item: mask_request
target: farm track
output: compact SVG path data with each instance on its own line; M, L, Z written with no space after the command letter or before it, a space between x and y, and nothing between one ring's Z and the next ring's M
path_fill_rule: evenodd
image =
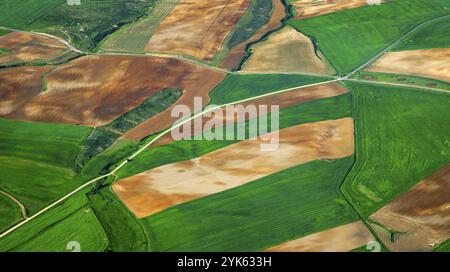
M88 181L84 184L30 217L26 217L25 219L9 229L0 234L0 238L4 237L20 227L67 200L72 196L98 181L110 176L114 176L117 171L163 136L175 128L177 128L190 121L216 109L226 106L249 101L276 94L298 89L336 82L351 81L355 81L373 84L380 84L388 86L407 87L411 87L424 90L435 91L449 93L450 91L441 89L417 86L413 85L371 81L354 79L350 79L351 76L367 67L397 45L406 38L427 25L436 21L449 17L450 14L430 19L416 26L400 37L383 49L373 57L356 68L348 74L342 77L331 77L335 79L327 81L280 90L241 100L220 105L205 111L200 112L194 115L190 118L176 125L165 130L146 144L108 173ZM232 73L234 72L227 70L210 65L206 63L179 55L173 54L151 53L141 54L103 53L97 53L93 55L123 55L146 56L155 56L180 59L211 69ZM4 29L10 31L26 32L55 39L65 44L69 49L78 53L89 55L93 54L79 50L62 38L44 33L17 30L0 26L0 29ZM366 221L356 210L344 194L343 194L347 202L351 205L353 209L363 221L375 237L381 242L373 229Z
M27 213L26 207L16 198L12 195L0 189L0 193L6 196L16 203L20 208L23 219L27 219L28 218Z

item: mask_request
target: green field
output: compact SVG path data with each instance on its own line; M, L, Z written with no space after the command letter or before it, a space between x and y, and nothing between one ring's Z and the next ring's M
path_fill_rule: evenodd
M74 161L84 140L90 132L91 128L78 126L47 124L15 121L0 118L0 188L19 199L26 207L30 214L34 213L81 184L72 168Z
M137 21L122 28L106 38L100 47L104 50L124 52L143 52L149 40L160 23L171 11L175 7L179 0L158 0L154 6L149 9L148 14Z
M32 221L24 225L8 235L0 239L0 251L12 251L21 246L26 245L28 241L39 236L39 234L44 232L52 226L64 221L65 218L75 213L87 204L87 199L85 195L86 191L76 194L67 201L60 205L37 217ZM47 242L49 245L53 244L50 238Z
M343 191L362 215L367 216L439 169L450 161L450 132L444 128L450 123L450 115L448 114L449 94L431 92L422 90L382 86L375 86L349 82L345 84L352 91L354 116L356 127L356 163L347 177L343 185Z
M0 232L4 231L15 223L19 221L22 217L21 211L19 206L11 199L7 196L3 194L0 191Z
M100 252L107 248L108 242L106 235L92 210L88 208L84 207L69 215L62 221L48 227L36 237L29 240L24 244L14 249L14 251L29 252L59 252L70 251L67 247L69 242L74 241L78 242L81 245L80 250L83 252Z
M215 88L210 92L211 104L221 105L226 103L238 101L243 99L265 94L279 90L310 84L330 80L326 77L321 77L298 75L272 74L230 74Z
M152 147L142 152L136 157L117 172L118 178L123 178L134 175L159 166L174 162L192 159L237 142L238 141L225 141L189 140L183 140L156 147ZM351 97L349 93L335 97L327 98L300 104L284 109L280 110L279 119L279 125L280 129L300 124L347 117L351 116Z
M394 51L411 50L419 49L442 48L446 48L450 47L450 37L449 33L450 25L450 17L438 21L423 28L422 29L406 39L402 44L394 48Z
M446 241L437 247L434 251L437 252L450 252L450 239Z
M272 246L316 232L355 221L357 217L344 199L339 190L339 186L352 163L353 158L349 157L331 163L316 161L291 168L224 192L216 194L173 207L142 220L147 228L152 241L150 245L153 251L259 251Z
M37 18L47 13L59 5L65 4L67 0L19 0L21 1L13 0L2 0L0 3L0 25L13 28L22 28L32 22Z
M80 243L82 252L99 251L147 251L147 238L145 230L138 220L123 206L111 192L106 181L97 182L100 186L96 185L79 192L66 201L19 228L4 238L0 239L0 251L54 251L67 252L67 242L76 241Z
M442 89L446 90L450 90L450 83L444 82L446 81L441 81L434 79L416 76L397 74L384 73L376 72L362 71L354 74L353 78L364 80L377 81L387 82L391 83L400 84L407 84L421 87Z
M317 43L319 48L327 58L334 68L341 74L350 72L382 50L415 26L429 19L444 15L449 13L450 6L450 2L446 0L398 0L377 5L368 6L340 11L329 14L302 20L292 19L287 22L299 31L313 37Z
M108 251L121 252L139 252L148 251L148 240L147 235L143 227L133 214L122 204L110 190L109 187L105 187L96 193L89 196L89 203L106 232L109 239L109 244Z

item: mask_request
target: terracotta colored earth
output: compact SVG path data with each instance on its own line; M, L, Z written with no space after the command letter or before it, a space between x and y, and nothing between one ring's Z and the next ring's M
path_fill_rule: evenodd
M341 10L354 8L363 6L368 5L368 0L303 0L301 1L296 1L292 3L296 8L296 18L303 19L322 15L330 13Z
M316 54L313 44L310 39L290 26L286 26L281 30L269 36L266 41L256 44L253 48L253 53L243 66L243 70L251 72L270 72L274 73L281 72L295 72L315 74L331 75L335 73L333 69L322 61Z
M385 55L368 68L368 71L379 72L402 74L412 75L432 78L445 81L450 82L450 48L435 48L437 49L414 50L394 52L390 52Z
M353 133L353 121L350 117L337 120L333 120L304 124L280 130L278 149L270 151L261 151L261 144L268 142L260 138L242 141L191 160L168 164L119 181L113 185L113 190L132 212L140 219L172 206L195 199L236 187L279 171L296 165L319 159L333 159L346 157L352 154L354 150ZM277 137L276 132L265 136Z
M336 96L346 93L348 91L338 83L331 83L302 88L261 98L239 104L245 107L249 105L254 105L258 107L262 105L267 105L270 111L272 105L278 105L280 110L286 108L299 104L319 99ZM225 109L222 109L222 125L226 122L235 122L239 120L248 120L249 116L247 115L243 116L242 113L240 116L236 115L232 118L227 118ZM168 144L174 141L172 134L168 133L153 144L151 148L162 145ZM191 121L191 135L199 134L206 127L198 126L194 126L195 121ZM212 115L207 117L203 116L202 124L205 124L211 120L221 118L211 114ZM183 128L178 129L182 132ZM200 116L194 120L201 118Z
M4 55L0 56L0 65L11 63L32 61L35 60L46 60L54 58L63 54L68 48L62 43L54 39L28 33L20 32L12 32L0 37L0 48L6 49L8 53Z
M99 126L109 123L121 115L138 106L155 93L166 88L180 88L184 90L182 98L177 101L192 101L191 96L206 96L209 91L225 77L224 73L214 71L191 63L176 59L153 57L123 56L86 56L57 67L46 75L47 90L39 95L33 90L14 89L17 94L16 101L23 101L22 96L28 98L26 102L19 107L13 105L14 111L1 115L13 119ZM158 124L164 127L171 125L170 113L166 111L159 114ZM142 126L130 133L135 139L147 136L147 127ZM15 70L9 70L12 74Z
M25 66L16 68L0 69L0 116L5 116L15 111L20 108L29 101L29 100L38 95L43 91L44 83L41 78L49 71L55 67L52 66Z
M366 245L370 242L375 240L372 235L363 222L358 221L356 222L344 225L313 234L294 240L269 248L264 251L268 252L346 252Z
M278 28L282 26L281 21L286 15L286 9L280 0L273 0L273 4L274 6L271 17L268 23L262 27L251 37L247 40L233 47L228 53L226 57L219 66L226 69L237 69L239 65L245 56L246 55L245 51L247 44L254 42L262 38L265 34Z
M374 224L373 225L386 246L392 251L431 251L436 246L450 238L450 164L449 164L436 173L422 181L400 197L370 216L370 219L374 220L393 230L403 233L395 235L394 242L390 242L390 235L386 231Z
M149 41L145 49L147 51L169 52L185 54L208 61L212 60L216 54L220 51L227 36L231 31L245 12L251 0L181 0L166 18L161 23Z

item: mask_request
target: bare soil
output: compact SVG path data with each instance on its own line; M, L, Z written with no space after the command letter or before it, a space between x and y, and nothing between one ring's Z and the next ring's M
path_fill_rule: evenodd
M346 252L360 247L366 245L370 242L375 240L372 235L363 222L359 221L344 225L313 234L294 240L270 248L265 250L267 252Z
M393 230L400 232L400 234L394 235L394 242L391 242L389 233L378 226L375 228L386 246L392 251L431 251L436 246L450 238L450 164L436 173L419 183L407 192L369 217L374 220Z
M186 54L207 61L212 60L216 54L220 51L223 46L223 42L245 12L251 0L217 0L213 1L205 0L181 0L167 17L163 20L149 41L145 49L147 51L168 52Z
M394 52L390 52L385 55L368 68L368 71L379 72L402 74L419 76L432 78L445 81L450 82L450 48L435 48L437 49L414 50Z

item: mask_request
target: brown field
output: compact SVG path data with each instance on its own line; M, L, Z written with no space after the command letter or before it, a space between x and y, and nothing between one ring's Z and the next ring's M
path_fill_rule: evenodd
M42 76L53 68L52 66L26 66L22 67L10 68L0 70L0 116L8 115L20 108L35 96L39 95L43 91L44 83L41 79Z
M149 41L145 49L147 51L155 51L179 53L190 55L208 61L212 60L217 53L221 50L224 40L245 12L251 0L217 0L213 1L205 0L181 0L172 11L161 23Z
M346 252L363 246L375 240L372 235L363 222L358 221L356 222L344 225L313 234L275 246L265 250L267 252Z
M244 106L253 105L257 106L264 105L279 105L280 110L286 108L299 104L319 99L337 96L345 93L348 91L339 84L334 82L332 83L324 84L310 87L302 88L273 95L245 102L240 104ZM174 141L170 133L162 137L151 146L153 147L168 144ZM222 123L229 122L236 122L238 117L236 114L233 119L226 119L225 109L222 112ZM200 127L195 127L192 123L191 129L192 135L198 134L204 129ZM209 117L203 117L203 124L204 124L214 118L219 118L214 116ZM248 115L244 116L240 116L241 120L248 120ZM179 131L183 131L181 127Z
M296 8L296 18L300 18L303 19L322 15L326 14L345 9L349 9L367 5L367 0L303 0L301 1L297 1L292 3Z
M242 60L246 54L245 50L247 45L248 44L258 40L267 33L278 28L282 25L281 20L286 16L286 12L285 7L280 0L273 0L273 4L274 6L271 17L268 23L262 27L251 37L247 40L233 47L228 53L226 57L219 66L226 69L237 69Z
M134 214L140 218L148 216L171 206L236 187L293 166L318 159L330 159L346 157L352 154L354 149L353 134L353 121L350 117L342 119L304 124L280 130L278 149L273 151L261 151L262 139L242 141L191 160L168 164L119 181L113 185L113 190Z
M388 232L379 227L374 224L376 230L386 246L392 251L431 251L436 246L450 238L450 164L426 179L422 181L397 199L370 216L370 219L374 220L393 230L403 233L395 235L394 242L391 242Z
M11 63L22 62L37 60L46 60L54 58L63 54L68 48L62 43L53 39L28 33L18 32L12 32L0 37L0 48L7 49L8 53L4 55L0 56L0 65Z
M108 123L139 105L158 91L167 88L181 88L185 91L179 101L192 101L192 96L201 95L208 97L209 90L221 81L225 75L219 72L212 71L197 65L175 59L152 57L106 56L86 56L60 66L46 75L47 89L43 94L35 95L19 108L5 115L10 118L26 120L100 126ZM166 111L160 113L158 121L164 127L170 124L170 112ZM146 137L146 127L140 127L133 135ZM22 97L17 97L17 101L22 101ZM16 89L16 92L22 93L24 92Z
M243 66L243 71L254 72L295 72L315 74L331 75L335 72L330 66L325 64L315 53L314 46L310 39L290 26L286 26L281 30L271 35L268 40L257 44L253 48L253 53Z
M368 71L379 72L403 74L427 77L450 82L450 48L436 48L438 49L415 50L394 52L390 52L385 55L368 68Z

